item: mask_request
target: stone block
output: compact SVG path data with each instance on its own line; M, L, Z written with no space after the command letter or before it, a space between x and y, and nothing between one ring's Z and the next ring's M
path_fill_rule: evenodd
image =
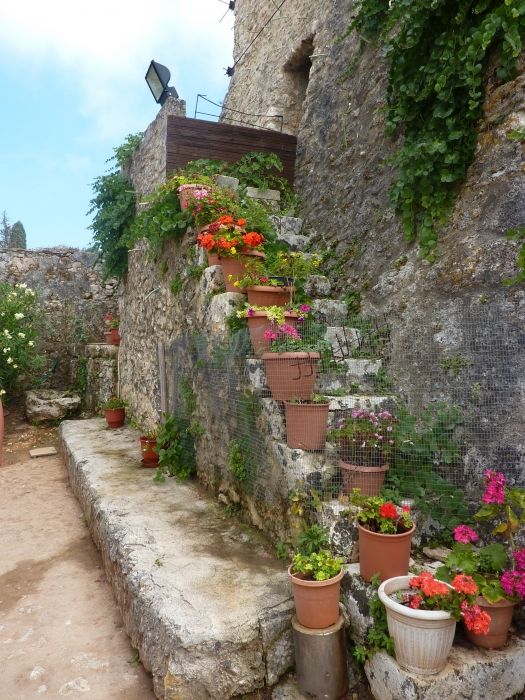
M210 295L214 295L224 289L224 280L222 268L219 264L218 265L210 266L204 269L199 281L199 290L201 294L205 296Z
M95 358L116 359L118 355L118 346L101 343L97 343L95 344L87 344L85 347L85 351L86 357L91 358Z
M52 456L58 454L55 447L50 446L50 447L35 448L29 451L30 457L35 458L48 456Z
M301 234L303 219L292 217L270 216L277 233L277 239L286 243L292 251L304 251L309 241L308 237Z
M337 458L334 450L329 445L325 451L315 452L310 452L298 449L290 449L284 441L275 443L275 450L281 465L285 481L289 490L294 490L299 481L306 481L312 487L319 491L329 487L332 482L337 471Z
M395 659L384 652L377 653L365 665L365 671L373 694L376 700L457 700L486 700L490 698L504 700L521 697L525 689L525 640L514 637L506 647L500 650L485 651L474 647L465 642L460 645L457 632L456 644L452 647L445 670L434 676L421 676L409 673L400 668Z
M310 275L306 280L304 286L305 292L309 297L316 298L326 298L330 296L331 292L331 287L329 279L323 275Z
M224 292L226 293L217 294L212 297L204 313L204 322L210 334L215 336L228 334L229 332L225 322L226 317L239 308L245 302L245 295L231 292Z
M68 392L63 392L55 390L35 390L33 391L27 391L25 395L25 410L28 421L35 424L62 419L75 414L80 410L81 404L81 400L78 395Z
M261 392L268 389L266 379L264 368L264 364L262 360L250 358L246 358L246 367L248 379L252 388L256 392Z
M345 396L339 396L330 398L329 410L332 411L349 410L358 407L370 410L379 410L387 404L391 404L394 400L394 397L390 395L349 395Z
M218 187L226 188L234 190L237 190L239 185L239 179L234 177L223 175L217 175L215 182Z
M358 330L344 325L337 326L328 326L326 330L324 338L331 346L333 355L336 360L340 360L350 358L352 351L358 347L360 335Z
M368 602L370 597L373 593L373 587L362 579L359 573L360 569L359 563L353 563L345 566L345 574L342 581L341 592L341 599L346 610L348 617L349 635L355 644L363 644L366 640L368 629L372 626L373 621L369 614L369 607Z
M347 316L347 306L345 302L337 300L323 299L315 299L312 303L313 312L315 320L330 327L337 326L344 326Z
M279 202L281 198L280 191L277 190L267 189L266 190L258 188L252 187L246 187L246 195L251 198L263 200L270 202Z
M286 441L285 419L280 410L278 402L271 398L261 398L260 401L266 422L266 429L273 439L280 441Z

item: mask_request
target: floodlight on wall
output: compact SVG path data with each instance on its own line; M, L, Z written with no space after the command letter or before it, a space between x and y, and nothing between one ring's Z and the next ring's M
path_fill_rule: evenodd
M168 86L171 76L169 69L165 66L152 60L146 74L145 79L149 87L156 102L162 106L169 95L177 99L179 96L175 88Z

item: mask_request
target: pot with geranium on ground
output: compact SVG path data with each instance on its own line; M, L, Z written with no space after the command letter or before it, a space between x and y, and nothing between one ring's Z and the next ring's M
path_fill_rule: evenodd
M118 428L123 426L125 419L125 410L127 406L127 401L115 396L113 396L101 406L105 414L105 417L108 427L112 429Z
M354 488L359 488L362 494L372 496L379 494L383 485L386 472L389 468L388 462L395 445L396 426L397 420L391 413L385 410L380 412L370 411L359 408L353 408L349 416L342 417L338 422L336 428L329 432L329 440L336 442L340 459L339 464L342 476L344 494L350 494Z
M144 467L155 468L159 465L159 455L157 449L157 438L158 434L157 431L151 431L140 436L141 461Z
M354 489L350 498L351 504L358 507L356 519L359 535L359 552L360 574L365 581L369 582L376 573L381 581L390 578L407 574L409 565L412 539L415 528L408 505L401 507L378 496L363 496L358 489Z
M475 604L478 588L473 578L462 574L457 575L449 584L439 581L429 572L424 572L418 576L402 576L389 578L380 585L378 592L379 598L386 608L388 628L394 642L395 657L400 666L413 673L424 675L438 674L444 667L454 639L456 621L463 619L468 628L483 634L488 628L490 617Z
M455 544L444 565L437 570L436 577L449 582L456 573L472 575L479 589L478 605L490 615L491 620L487 634L480 635L466 628L467 637L476 645L488 649L496 649L505 645L507 641L515 604L525 598L525 548L517 549L514 544L519 524L525 522L525 489L507 487L505 475L488 469L485 473L486 488L482 498L482 508L473 516L480 522L496 522L492 535L507 538L507 544L491 543L481 547L475 545L480 539L478 533L472 528L464 524L454 528Z
M334 558L329 550L324 549L310 554L296 553L288 570L292 587L298 623L305 627L315 629L323 629L336 623L339 617L339 604L341 580L343 576L342 559Z
M326 396L313 395L311 399L294 399L284 402L285 410L287 445L293 449L301 449L309 451L321 450L325 447L329 406Z

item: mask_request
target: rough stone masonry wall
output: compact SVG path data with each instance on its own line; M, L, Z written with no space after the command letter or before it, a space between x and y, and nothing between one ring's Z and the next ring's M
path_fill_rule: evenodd
M494 408L481 423L474 415L466 427L469 448L460 477L466 481L486 467L501 468L521 483L525 483L525 442L523 435L525 347L525 298L523 285L505 289L500 282L516 272L517 245L506 238L507 229L524 224L525 197L524 144L507 139L506 133L525 126L525 63L522 59L517 78L499 87L491 70L476 156L460 191L450 220L440 234L437 260L433 265L420 257L416 246L405 243L400 222L388 204L388 191L395 173L384 163L398 145L385 137L382 110L386 93L386 66L380 50L367 45L362 52L355 34L340 43L334 43L351 21L353 3L348 0L318 3L301 0L288 0L236 67L224 106L246 112L269 115L258 123L268 126L274 113L284 114L284 130L298 134L296 186L303 203L302 213L316 243L333 250L331 282L342 293L361 292L364 312L388 315L392 328L393 352L389 372L413 411L436 398L452 403L477 392L481 406ZM236 4L234 59L243 51L276 8L263 0L242 0ZM312 64L300 121L297 115L297 74L289 71L312 42ZM451 378L446 372L431 380L429 358L444 358L462 356L468 368ZM339 80L349 65L354 67L346 81Z
M114 280L104 282L96 254L88 251L65 247L29 250L17 249L0 250L0 281L6 281L12 284L25 283L38 292L44 312L40 319L42 330L43 349L49 361L49 366L45 373L47 386L66 387L73 382L79 358L83 356L85 342L103 342L103 317L106 312L118 313L119 291Z

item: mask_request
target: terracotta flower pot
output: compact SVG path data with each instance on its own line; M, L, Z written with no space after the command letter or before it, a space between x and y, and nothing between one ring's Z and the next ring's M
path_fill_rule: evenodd
M344 573L342 569L335 577L324 581L305 580L302 574L291 574L291 565L288 570L289 577L291 582L298 622L305 627L313 629L323 629L336 623L339 617L339 603L341 581Z
M390 465L385 465L374 467L355 465L339 460L339 465L341 472L343 487L343 493L347 495L351 494L353 488L359 488L364 496L375 496L379 495L384 482L385 477Z
M206 186L200 184L194 183L196 184L189 184L184 186L184 189L177 193L179 199L180 205L182 210L186 210L189 206L194 197L194 191L198 189L207 189Z
M396 662L410 672L423 675L431 675L439 673L444 667L453 642L456 625L456 621L446 611L413 609L406 607L392 599L390 595L400 591L409 590L409 584L410 576L399 576L384 581L380 586L378 592L379 598L386 608L389 633L393 637Z
M285 402L285 408L287 443L288 447L295 449L301 449L309 451L320 450L325 448L329 407L329 403L295 403Z
M274 400L307 399L311 398L317 377L317 372L320 354L313 352L294 352L276 353L266 352L261 355L264 362L267 383Z
M363 527L358 522L359 542L359 553L360 575L368 583L374 574L379 574L381 581L394 577L405 576L408 572L412 539L415 526L405 533L394 535L373 532Z
M251 257L256 257L265 258L265 254L261 251L246 251L234 257L223 256L219 256L220 263L223 271L224 282L227 292L247 293L246 291L238 287L234 286L234 282L243 277L246 271L246 261Z
M110 330L106 330L108 331L104 331L105 343L108 344L112 344L111 335L112 337L112 331Z
M108 427L112 429L122 427L124 423L125 419L125 408L119 408L115 409L105 409L105 416Z
M140 441L142 460L142 464L146 467L157 467L159 462L159 456L154 450L157 444L156 439L147 438L146 436L141 436Z
M269 320L268 315L265 311L255 311L253 314L247 317L247 323L254 354L259 355L267 351L271 342L264 337L265 331L272 328L275 325ZM297 325L298 314L294 312L285 312L284 317L286 323L294 327Z
M221 263L220 259L218 254L207 251L207 256L208 266L213 266L220 265Z
M257 306L275 306L284 307L290 303L292 292L295 290L291 287L281 287L257 285L250 287L246 287L245 290L248 296L248 303Z
M118 328L112 328L110 332L110 343L116 346L120 346L120 340L121 340Z
M515 603L508 600L502 600L496 603L491 604L482 597L478 597L476 602L482 610L488 613L491 619L487 635L479 635L469 631L465 625L463 625L464 632L469 640L476 646L487 649L497 649L502 647L506 644L514 610Z

